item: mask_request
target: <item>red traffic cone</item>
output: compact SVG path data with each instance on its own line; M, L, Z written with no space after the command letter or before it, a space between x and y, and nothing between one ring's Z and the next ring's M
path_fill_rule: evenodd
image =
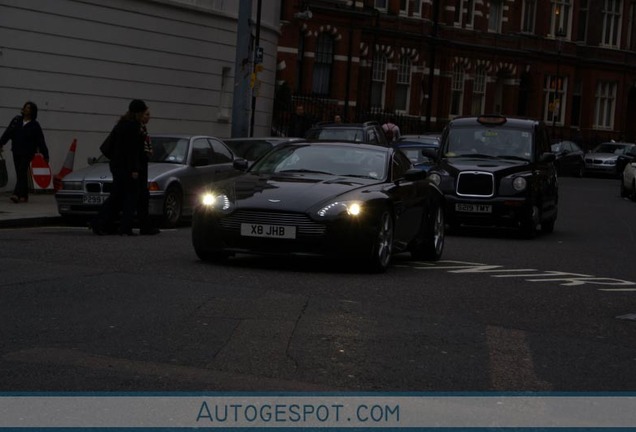
M73 171L74 161L77 141L78 140L74 139L71 145L66 157L63 165L59 172L54 177L53 182L54 186L54 190L59 190L62 186L62 178L66 176L69 173Z

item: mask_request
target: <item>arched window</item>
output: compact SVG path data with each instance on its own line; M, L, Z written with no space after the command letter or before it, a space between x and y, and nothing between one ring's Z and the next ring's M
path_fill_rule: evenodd
M313 82L312 89L313 93L323 95L329 95L330 92L331 76L334 52L334 44L333 37L327 34L323 33L318 36L313 72Z

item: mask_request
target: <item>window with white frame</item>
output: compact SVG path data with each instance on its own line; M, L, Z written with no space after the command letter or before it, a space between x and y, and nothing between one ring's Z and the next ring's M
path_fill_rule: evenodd
M622 0L604 0L602 13L603 17L603 27L602 44L607 47L618 48L620 43L621 20L622 12Z
M569 30L571 9L571 0L551 0L551 9L552 7L550 34L553 36L564 36L569 34Z
M578 19L577 28L578 29L577 34L577 41L581 41L585 42L587 39L587 33L588 21L589 13L588 0L580 0L579 5Z
M566 103L564 95L567 95L567 77L552 75L546 75L544 85L544 120L549 123L554 124L562 124Z
M471 108L471 115L479 115L483 113L484 107L486 88L486 68L483 66L478 66L475 71L475 74L473 84L473 90Z
M474 0L456 0L455 9L455 25L459 27L472 27L474 23Z
M490 6L488 24L488 30L492 32L501 33L501 26L503 9L502 0L490 0Z
M597 85L595 100L595 104L594 127L600 129L613 129L614 121L616 99L617 87L617 83L609 81L599 81Z
M331 78L331 74L334 52L333 53L334 45L333 36L323 33L318 36L312 77L312 93L323 95L328 95L330 91Z
M462 110L464 89L464 83L465 79L464 74L464 69L462 64L458 63L453 68L452 78L451 93L451 99L450 114L453 116L457 116L462 114Z
M374 55L372 67L372 75L371 98L371 106L376 107L383 107L384 93L386 79L387 61L385 53L378 53Z
M409 2L408 0L400 0L400 15L408 16Z
M401 59L398 67L396 84L395 101L395 110L402 111L407 111L408 107L410 90L411 70L411 61L409 57L405 55Z
M524 0L523 3L522 28L522 32L534 34L535 30L537 0Z
M413 6L412 15L415 17L421 17L422 9L422 0L414 0L413 2Z
M387 10L388 0L374 0L374 6L377 10L378 9L385 11Z

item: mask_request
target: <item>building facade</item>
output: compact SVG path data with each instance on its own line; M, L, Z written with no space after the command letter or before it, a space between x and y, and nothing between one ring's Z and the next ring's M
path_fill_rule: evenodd
M406 132L440 131L451 118L463 115L494 113L542 119L550 126L554 139L573 139L588 147L603 140L616 139L636 141L636 1L626 0L283 0L281 12L281 37L278 50L278 91L294 103L320 100L317 119L325 120L337 109L351 120L370 119L374 113L397 115ZM328 113L322 108L329 101Z
M279 33L280 1L268 2L257 21L255 2L212 0L0 0L0 134L18 112L25 101L31 100L39 106L39 116L51 154L51 167L54 174L60 170L73 139L77 139L75 168L86 166L88 157L99 155L99 146L117 120L126 110L131 98L146 100L151 112L150 132L207 134L223 137L232 135L234 94L241 83L250 81L253 65L250 55L237 60L237 24L239 5L250 4L252 10L250 19L252 42L255 31L253 24L260 20L259 45L264 49L257 87L246 86L245 98L251 98L253 88L256 99L253 134L266 136L270 131L274 90L276 56ZM13 189L14 177L9 146L4 146L4 153L11 177L4 190ZM252 112L239 112L240 116L249 116Z

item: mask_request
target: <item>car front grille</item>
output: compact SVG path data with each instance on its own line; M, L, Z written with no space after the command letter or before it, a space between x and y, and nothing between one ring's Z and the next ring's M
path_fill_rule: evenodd
M494 177L493 173L473 171L468 171L466 172L460 172L458 176L456 192L458 196L475 197L490 197L494 196Z
M93 193L110 193L112 189L112 183L110 182L87 182L85 186L86 192Z
M240 231L240 227L242 223L286 226L296 226L298 236L320 236L324 235L326 229L325 225L312 221L307 215L299 213L265 212L255 211L239 210L221 219L220 223L223 228L234 231Z

